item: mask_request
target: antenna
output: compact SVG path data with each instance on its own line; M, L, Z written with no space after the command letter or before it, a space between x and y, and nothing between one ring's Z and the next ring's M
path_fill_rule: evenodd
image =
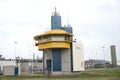
M57 12L56 7L55 8L55 12Z
M58 13L55 6L54 16L58 16Z
M69 9L67 12L67 24L69 28Z

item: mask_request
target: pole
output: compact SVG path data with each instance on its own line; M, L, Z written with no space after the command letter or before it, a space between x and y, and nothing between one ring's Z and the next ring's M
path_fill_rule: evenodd
M34 53L33 51L32 58L32 64L31 62L32 73L33 75L33 66L34 60L33 62L34 57L33 59Z
M18 65L16 58L16 54L17 52L16 51L16 47L18 42L14 42L15 46L15 57L14 55L15 59L16 65L17 67Z
M34 44L33 46L33 54L32 65L32 73L33 75L34 66L33 68L34 64L34 55L35 57L34 50Z
M27 45L28 49L28 53L29 57L28 57L30 60L30 45Z
M105 62L106 58L105 60L106 54L105 56L104 49L105 47L103 45L102 49L103 47L103 51L104 61L104 68L106 68L106 60Z
M45 75L45 54L46 50L44 48L43 53L43 72Z
M21 64L20 59L21 59L18 55L19 63L19 76L21 73L20 74L21 71L20 62Z
M16 48L17 42L14 42L15 46L15 60L16 58Z

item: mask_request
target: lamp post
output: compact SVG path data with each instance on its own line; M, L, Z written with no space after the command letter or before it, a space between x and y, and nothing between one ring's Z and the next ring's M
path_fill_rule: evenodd
M21 72L21 65L20 67L22 57L18 57L20 56L16 57L16 62L18 67L19 65L19 75Z
M32 75L34 71L33 72L34 68L34 61L35 57L34 48L35 45L33 45L33 49L32 60Z
M18 42L14 42L15 46L15 60L16 58L16 46Z
M15 46L15 53L14 57L15 57L16 64L17 66L16 55L16 50L17 48L16 47L18 42L14 42Z
M32 73L33 75L33 71L34 61L34 51L33 53L32 57L33 55L32 64Z
M30 59L30 45L27 45L28 49L28 56L29 54L28 59Z
M105 60L106 56L104 52L104 48L105 48L103 45L102 49L103 47L103 51L104 61L104 68L106 68L106 60L105 62L106 58Z

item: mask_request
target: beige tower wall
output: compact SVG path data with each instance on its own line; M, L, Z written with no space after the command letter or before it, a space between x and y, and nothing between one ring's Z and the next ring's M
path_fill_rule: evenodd
M71 64L70 60L71 62L70 57L70 49L62 49L62 51L61 55L62 53L61 58L62 69L63 73L65 71L71 71ZM45 64L45 69L47 69L46 61L47 59L51 59L52 62L52 50L50 48L48 51L47 49L44 53L45 57L45 62L44 66ZM52 64L51 62L51 66L52 68Z
M52 52L50 49L48 49L44 52L45 58L45 62L44 66L45 64L45 69L47 69L46 61L47 59L51 59L52 62ZM52 63L51 64L51 69L52 67Z
M62 71L71 71L71 64L70 60L71 62L70 57L70 49L62 49L62 54L61 59L62 57L61 61L62 59L61 63L62 61Z

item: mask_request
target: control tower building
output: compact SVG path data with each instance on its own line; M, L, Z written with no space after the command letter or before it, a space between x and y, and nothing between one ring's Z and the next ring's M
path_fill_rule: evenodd
M66 27L62 27L61 24L61 17L57 11L56 12L56 7L55 10L52 15L51 18L51 30L49 31L47 31L42 34L36 35L34 38L36 46L38 46L38 50L43 51L43 71L45 71L49 69L51 70L52 74L59 72L60 73L71 72L78 71L82 71L84 70L84 66L83 51L83 46L80 42L74 41L73 40L73 31L71 26L69 25Z

